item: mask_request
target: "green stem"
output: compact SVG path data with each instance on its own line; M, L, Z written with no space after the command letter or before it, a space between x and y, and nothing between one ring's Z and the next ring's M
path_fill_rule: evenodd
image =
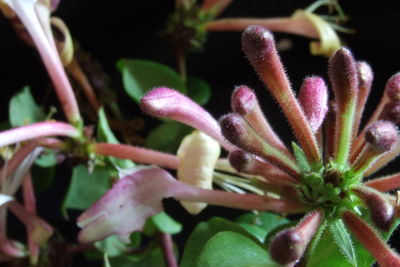
M350 151L352 141L353 129L353 125L355 113L356 103L355 99L350 100L346 110L343 114L344 115L338 114L339 118L339 128L337 140L338 144L336 153L335 162L340 165L344 165L347 163Z

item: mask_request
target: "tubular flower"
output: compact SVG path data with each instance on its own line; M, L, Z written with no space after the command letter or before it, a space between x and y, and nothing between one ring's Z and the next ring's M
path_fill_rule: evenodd
M365 181L369 175L397 156L400 151L400 144L396 127L398 96L400 81L396 75L389 80L382 102L364 129L359 130L358 126L372 79L372 72L365 62L356 62L348 49L342 48L336 51L330 59L329 78L334 97L328 105L326 84L320 77L308 77L303 84L299 98L296 98L276 49L272 33L260 26L250 26L243 32L242 45L245 54L261 79L280 106L296 138L291 148L286 147L264 117L254 92L246 86L237 87L233 92L232 101L233 112L222 117L218 125L209 113L177 91L167 88L156 88L146 94L141 101L142 110L154 116L173 119L196 128L211 137L229 152L229 162L222 158L216 162L212 181L229 192L201 188L174 180L165 170L153 167L139 170L119 180L110 191L79 218L78 222L83 228L80 237L81 242L91 242L115 233L123 237L132 232L140 230L147 217L160 211L162 198L172 197L178 200L199 202L243 209L268 210L282 214L297 213L308 214L297 225L277 233L268 245L271 257L278 263L292 266L300 261L306 262L318 246L320 240L340 231L345 236L352 234L378 262L382 266L400 266L400 257L387 246L381 236L388 236L398 224L399 210L398 199L384 192L400 188L400 173ZM180 157L174 166L179 169Z

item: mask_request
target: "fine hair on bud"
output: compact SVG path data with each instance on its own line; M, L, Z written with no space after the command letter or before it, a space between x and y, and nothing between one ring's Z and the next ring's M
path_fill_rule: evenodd
M385 91L387 95L392 102L399 102L400 100L400 73L396 73L388 80L385 87Z
M390 102L385 105L385 106L381 116L383 120L387 120L392 122L395 124L396 124L400 123L400 102Z
M240 115L244 116L251 112L256 106L257 102L257 99L255 94L252 89L244 85L240 86L236 86L232 94L231 101L231 106L233 111L240 114Z
M294 229L287 229L278 233L271 242L269 250L271 257L278 263L284 265L289 264L295 262L300 259L303 253L304 249L305 243L301 236L299 232Z
M367 130L365 134L365 138L368 143L375 149L379 152L385 152L389 151L395 147L398 137L396 126L392 122L383 120L380 120L373 123Z

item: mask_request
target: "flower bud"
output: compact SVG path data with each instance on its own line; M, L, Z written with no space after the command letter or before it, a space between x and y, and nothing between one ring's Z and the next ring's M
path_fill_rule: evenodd
M362 200L368 208L371 214L371 218L375 225L381 230L386 232L389 231L394 219L394 215L395 211L393 205L386 199L384 195L371 189L359 187L354 190L356 193Z
M299 170L297 164L290 158L281 151L275 148L261 138L254 130L240 115L233 113L223 116L220 120L220 122L222 133L225 137L229 141L240 148L248 152L259 156L282 168L288 173L296 176L299 175Z
M400 73L397 73L391 77L387 82L385 87L385 91L387 95L392 102L399 102L400 100Z
M373 72L369 64L363 61L360 61L356 63L357 73L358 73L359 85L360 89L364 90L368 90L368 93L371 87L373 79Z
M236 87L232 94L231 101L231 106L233 111L240 114L240 115L244 116L251 112L256 106L257 104L257 100L256 96L253 91L253 90L246 86L243 85L241 86Z
M385 120L387 120L396 124L400 123L400 102L390 102L386 104L381 114L380 119Z
M388 121L380 120L372 124L367 130L365 136L366 141L368 142L370 146L374 148L377 152L381 152L381 153L389 151L394 148L398 138L396 126L393 123Z
M322 123L328 110L328 93L326 85L323 79L319 77L307 77L304 81L300 90L298 98L313 132L317 131Z
M305 249L304 247L306 245L300 234L294 229L287 229L277 234L277 236L272 240L269 251L272 258L278 263L283 265L285 264L289 264L298 260L302 255Z
M358 77L356 65L353 57L350 51L346 48L342 48L337 50L334 55L330 58L328 74L335 94L336 102L338 106L339 110L347 106L351 100L356 98L357 94L358 84Z

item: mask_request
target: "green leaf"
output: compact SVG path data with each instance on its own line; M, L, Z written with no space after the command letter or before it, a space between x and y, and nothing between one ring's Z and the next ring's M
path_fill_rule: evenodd
M323 262L325 267L354 267L354 265L350 263L347 256L344 256L344 252L341 251L342 248L339 248L336 240L333 236L332 231L324 231L318 243L312 253L312 254L308 256L307 267L317 267L321 266L321 262ZM369 253L363 246L354 236L349 230L348 232L352 236L353 245L357 259L357 267L370 267L375 261L373 257ZM387 232L378 231L385 242L387 241L394 230L399 224L400 220L397 220L392 226L391 230ZM370 220L369 215L364 210L362 218L366 221L371 225L373 225ZM329 259L328 261L325 259Z
M99 113L98 116L99 118L97 130L97 138L99 142L105 142L113 144L119 144L119 142L111 130L111 129L108 123L104 110L103 106L102 108L99 109ZM134 163L132 161L125 159L121 159L109 156L110 157L107 157L112 164L116 167L124 169L130 168L134 167Z
M357 266L357 255L355 254L355 250L351 236L347 230L342 220L340 219L330 223L329 228L337 244L343 254L347 259L352 266Z
M41 108L37 105L32 95L29 87L25 86L21 91L14 95L10 101L9 108L9 120L12 127L17 127L25 125L44 120L45 119L45 115Z
M154 235L157 231L160 232L171 234L175 234L179 233L182 229L182 224L181 224L173 219L168 214L164 212L161 212L157 214L148 219L145 226L143 231L146 235L150 236Z
M193 77L188 77L187 81L188 95L190 98L199 104L202 105L206 104L209 100L211 96L211 88L209 84L205 81L201 79Z
M270 257L268 252L250 239L238 233L227 231L218 233L208 241L202 250L196 262L196 266L201 267L211 267L215 266L222 267L244 267L279 266Z
M289 220L281 216L272 213L266 212L261 212L257 214L252 212L251 213L247 213L240 216L235 220L239 225L245 229L250 233L256 237L257 237L260 242L264 242L265 239L268 234L277 227L281 225L289 223Z
M149 148L164 152L175 153L180 144L181 140L192 131L192 128L180 123L173 121L164 122L150 132L146 139L145 146Z
M91 173L88 172L87 167L83 165L79 165L73 169L72 177L69 188L62 206L62 210L65 217L67 217L66 209L75 209L82 210L86 209L102 196L110 187L111 182L110 175L114 170L107 168L102 168L98 167Z
M102 252L107 254L110 257L115 257L123 254L128 251L128 246L122 242L120 240L117 235L112 235L101 241L95 242L95 247Z
M142 255L140 257L136 256L124 256L112 258L111 257L110 262L112 267L133 267L131 266L138 267L165 267L167 266L165 262L163 253L161 248L160 247L156 247L146 252Z
M229 231L238 233L248 238L257 244L264 246L254 236L250 234L240 226L232 222L222 218L215 217L208 220L210 221L199 223L191 234L185 245L184 251L182 257L180 267L190 267L194 266L194 262L197 258L205 244L215 235L220 232L225 231Z
M185 85L179 75L174 70L167 66L153 61L134 59L136 60L121 59L117 64L118 69L121 70L124 87L127 93L134 101L138 103L140 99L146 92L155 87L166 86L186 94L187 90Z
M296 143L292 142L292 146L294 155L299 166L303 172L308 172L312 169L311 168L309 164L308 161L304 152Z
M52 167L56 165L57 162L56 157L56 152L53 150L49 149L45 149L39 157L35 160L35 164L41 167L46 168Z

